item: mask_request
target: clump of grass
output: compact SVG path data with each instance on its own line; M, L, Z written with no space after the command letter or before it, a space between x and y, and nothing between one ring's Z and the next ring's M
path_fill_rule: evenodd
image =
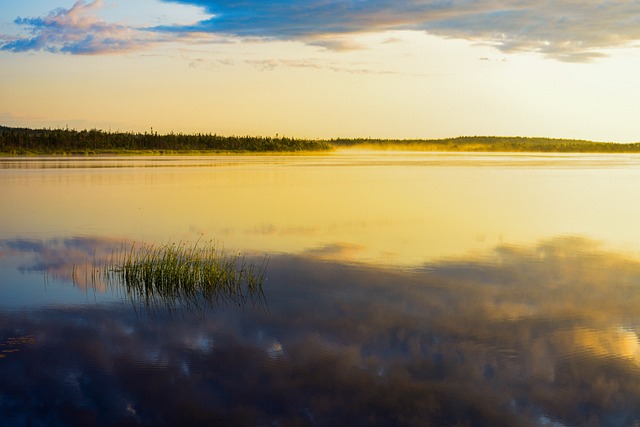
M225 304L236 304L243 307L247 302L260 303L264 301L262 288L267 262L266 257L260 266L247 262L242 255L227 255L213 244L205 245L194 244L190 246L185 243L158 245L143 244L137 247L134 242L131 247L113 255L101 269L106 283L124 290L133 303L152 308L163 305L171 310L184 309L199 311L208 306L217 306Z

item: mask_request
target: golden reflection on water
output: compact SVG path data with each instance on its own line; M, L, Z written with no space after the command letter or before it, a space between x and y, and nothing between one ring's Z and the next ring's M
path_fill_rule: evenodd
M358 416L370 414L369 408L382 408L389 414L433 415L454 401L462 414L489 413L506 425L637 425L640 394L640 251L639 156L375 153L347 152L321 156L232 156L181 158L54 159L0 161L0 261L22 272L35 272L73 282L95 301L110 301L108 283L93 278L93 267L134 242L218 241L226 249L271 256L264 290L269 311L221 312L199 326L190 321L129 322L126 316L96 307L60 311L71 318L22 315L34 291L14 274L0 275L0 305L12 300L16 314L1 313L0 324L16 338L0 342L9 352L1 363L28 362L32 385L16 374L20 386L40 390L37 380L60 372L60 379L46 390L57 398L69 383L69 374L86 362L74 358L77 351L110 376L118 366L149 366L132 381L132 369L117 371L112 394L98 402L115 402L129 384L168 384L178 378L190 404L202 396L202 372L210 378L231 378L227 387L238 387L238 396L259 388L264 396L274 396L278 409L285 397L294 396L294 412L299 415L300 384L328 400L308 399L316 416L355 397ZM48 339L73 350L64 357L51 359L50 347L37 348ZM30 285L42 294L40 276ZM149 401L156 402L157 387L151 388ZM177 406L163 403L153 413ZM49 286L52 301L56 301L56 286ZM180 362L172 366L162 352ZM160 372L156 381L144 375ZM238 401L244 413L248 402ZM27 329L17 334L15 324Z
M235 156L159 158L116 158L13 160L0 162L0 215L3 219L0 237L24 236L95 235L158 242L196 240L201 237L221 241L226 248L248 252L272 253L302 253L326 259L406 266L415 266L432 259L486 251L502 243L527 245L539 240L560 235L585 236L622 249L639 250L640 228L635 226L640 210L635 198L640 188L640 157L627 155L572 155L380 153L346 151L319 156Z
M640 368L640 343L636 332L622 327L611 327L603 329L595 329L582 327L571 330L565 330L558 333L552 338L558 341L562 341L564 345L574 353L584 353L588 357L617 358L629 360L638 368ZM576 357L575 354L569 357Z
M92 272L116 251L135 242L219 241L226 251L270 255L264 294L269 311L220 312L198 327L192 321L130 322L109 310L90 309L83 315L92 321L78 322L79 307L61 311L72 318L67 323L29 314L26 331L5 336L22 337L1 342L10 353L0 361L5 364L32 359L29 374L44 366L44 378L50 379L53 351L30 351L51 338L73 352L54 360L55 372L77 372L75 352L80 352L104 373L127 364L125 355L141 355L148 372L168 371L171 381L194 373L187 400L196 401L204 392L196 372L208 372L207 378L228 378L243 391L265 389L265 395L293 397L296 415L300 411L299 390L327 390L327 400L308 399L314 415L351 399L364 399L349 407L382 408L392 414L409 412L423 421L454 401L462 414L476 414L465 406L496 415L495 422L513 416L516 425L610 425L637 425L640 394L640 234L639 219L640 157L624 155L546 155L377 153L347 152L321 156L228 156L185 158L48 159L0 161L0 261L15 269L74 281L98 307L112 289ZM30 289L8 270L0 276L0 304L24 291L13 308L29 304ZM157 348L166 339L166 354L196 355L171 366ZM158 389L172 389L156 377L139 377L135 384L161 384L152 390L155 402ZM123 369L113 387L129 384L132 369ZM0 316L4 330L14 330L18 316ZM70 378L66 374L50 391L58 397ZM161 330L162 340L144 341L154 334L144 328ZM194 351L181 351L190 340L198 345ZM42 293L40 276L30 284ZM368 402L372 390L380 392Z

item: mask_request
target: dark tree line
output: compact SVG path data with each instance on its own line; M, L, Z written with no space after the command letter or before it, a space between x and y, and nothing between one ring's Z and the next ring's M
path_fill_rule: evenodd
M13 128L0 126L0 153L7 155L52 154L85 154L143 152L176 153L183 152L284 152L323 151L343 147L363 147L373 149L397 149L421 151L484 152L502 152L629 153L640 152L640 143L618 143L565 139L518 137L474 136L440 139L407 139L403 140L359 138L352 139L312 140L283 137L225 136L214 134L185 134L179 133L159 134L153 131L141 133L123 132L108 132L96 129L86 130Z
M332 148L327 142L283 137L278 138L246 136L222 136L214 134L159 134L153 131L142 133L120 132L106 132L101 130L37 129L0 127L0 152L8 154L30 154L91 153L133 151L179 152L194 151L272 152L288 152L328 150Z

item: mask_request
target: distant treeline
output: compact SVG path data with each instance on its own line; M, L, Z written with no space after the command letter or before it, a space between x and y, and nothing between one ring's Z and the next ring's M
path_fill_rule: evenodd
M327 142L283 137L278 138L245 136L241 137L233 136L228 137L214 134L159 134L153 131L142 133L118 132L108 132L100 130L38 129L0 127L0 153L8 155L53 154L83 154L153 152L161 153L182 152L291 152L329 150L333 147Z
M95 129L87 130L14 128L0 126L0 154L5 155L57 154L150 153L164 154L196 152L293 152L326 151L338 148L359 148L384 150L437 151L464 152L535 152L584 153L640 153L640 143L624 143L596 142L583 140L519 137L471 136L443 139L421 139L403 140L381 139L353 139L309 140L284 137L222 136L215 134L159 134L153 131L141 133L123 132L108 132Z
M366 139L340 139L330 140L331 144L337 147L341 147L398 150L472 152L552 152L569 153L573 152L584 153L635 153L640 152L640 143L621 143L597 142L582 140L543 138L514 137L478 136L467 136L461 137L444 139L412 140Z

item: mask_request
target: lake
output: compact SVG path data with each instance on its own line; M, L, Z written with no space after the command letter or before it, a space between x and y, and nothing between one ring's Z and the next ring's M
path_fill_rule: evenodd
M432 153L345 150L319 155L260 155L172 157L0 158L0 425L68 426L191 425L286 426L362 425L511 426L632 426L640 424L640 155ZM104 280L95 269L120 250L146 245L213 246L222 253L265 267L260 294L240 299L221 296L195 304L134 296L120 283Z

